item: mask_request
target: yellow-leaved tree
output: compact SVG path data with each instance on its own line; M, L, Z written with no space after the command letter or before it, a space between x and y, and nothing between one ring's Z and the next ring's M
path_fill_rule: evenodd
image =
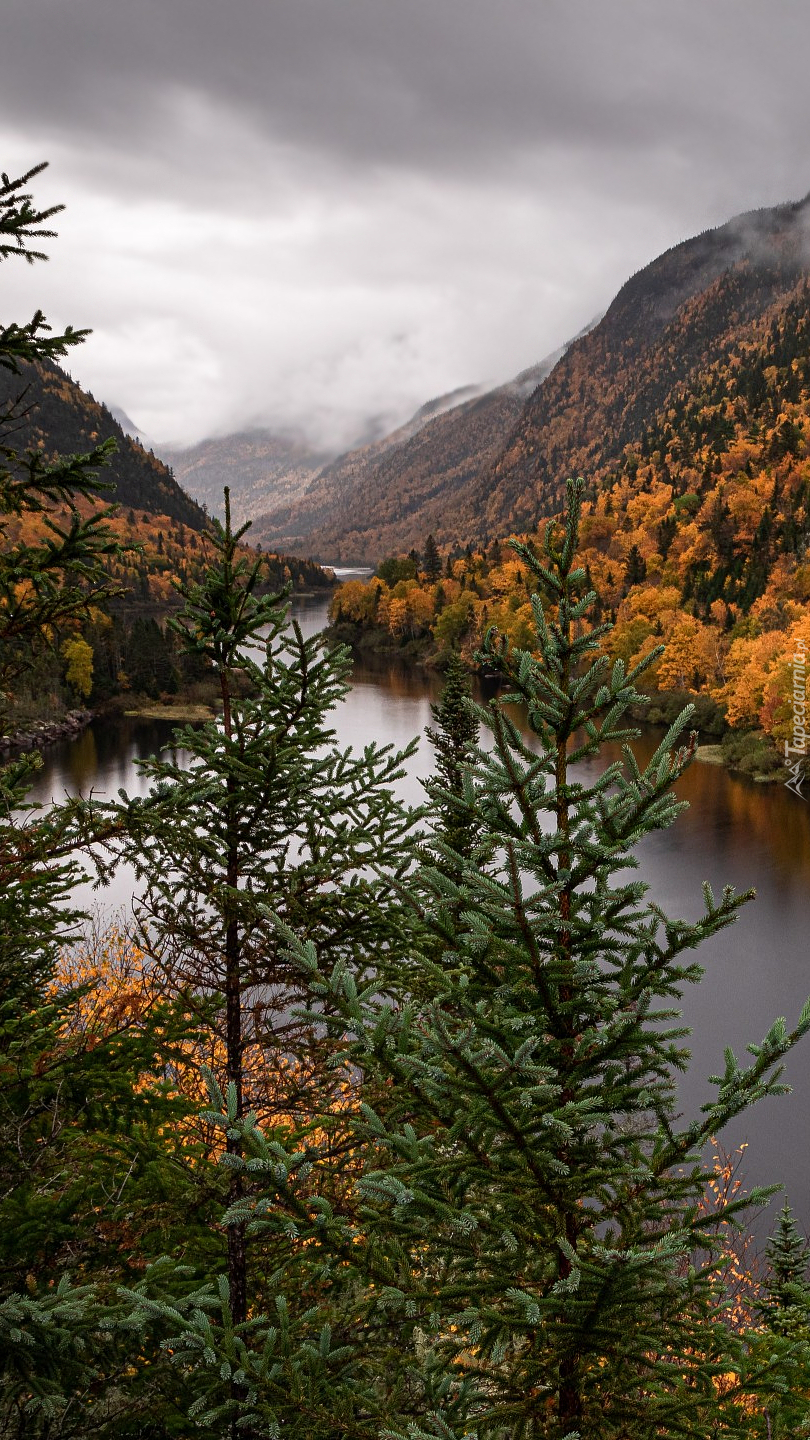
M61 648L62 655L66 662L65 679L79 697L85 700L89 698L92 690L94 653L91 645L80 636L73 636L66 639Z

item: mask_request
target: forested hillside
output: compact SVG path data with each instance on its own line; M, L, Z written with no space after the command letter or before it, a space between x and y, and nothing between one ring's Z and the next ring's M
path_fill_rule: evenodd
M183 580L193 573L203 554L203 538L210 528L205 508L188 495L165 464L126 433L107 407L94 399L54 363L41 360L34 364L20 363L18 375L0 366L0 414L10 416L10 430L17 451L37 450L46 464L59 454L86 454L110 439L115 442L99 472L102 483L113 487L104 494L108 504L119 506L118 515L108 522L122 549L109 562L109 574L125 588L132 605L164 605L174 600L173 580ZM332 580L316 563L272 551L265 556L269 584L279 586L291 581L298 589L328 587ZM11 522L9 539L24 531L30 537L42 522L30 515L18 526ZM220 491L218 505L221 510L224 496Z
M120 694L156 696L186 689L201 678L192 668L182 666L176 644L164 627L165 614L179 605L176 586L197 577L209 560L211 524L204 510L184 492L165 465L126 434L107 409L87 394L46 356L33 363L15 357L16 370L0 365L0 419L7 448L5 454L14 487L22 487L32 464L37 475L58 466L63 455L94 455L87 469L99 477L101 497L112 507L104 522L109 542L97 563L105 573L106 606L100 609L87 595L82 623L74 617L66 634L55 627L51 643L22 671L5 703L13 706L12 726L24 735L31 724L57 719L71 704L101 704ZM57 483L40 506L10 506L0 520L3 552L22 552L27 546L43 558L53 537L52 524L69 531L76 517L92 525L99 512L99 493L90 488L70 501ZM262 587L278 591L289 585L298 591L330 587L333 578L315 563L269 552L262 557Z
M781 323L780 317L795 301L810 270L810 204L803 202L748 214L671 249L632 278L620 291L597 327L573 344L542 386L529 399L515 432L500 458L469 493L467 523L478 516L476 536L524 529L559 505L566 475L578 472L592 478L620 462L626 448L639 442L646 427L658 424L669 408L681 402L688 406L690 392L700 393L706 371L729 362L731 355L763 347L762 321Z
M761 346L761 321L776 322L795 297L810 269L809 208L805 202L750 213L674 247L626 282L599 323L571 343L553 365L538 368L532 386L503 388L476 398L432 422L415 437L378 456L350 455L322 473L302 501L259 522L266 537L356 561L377 561L385 554L418 546L430 531L439 543L480 544L515 531L525 531L558 506L566 476L579 473L593 479L620 465L626 448L633 445L694 387L699 391L703 374L735 350Z
M55 454L87 453L107 439L114 439L117 448L106 469L106 476L116 487L110 499L125 507L166 516L198 532L205 528L206 518L202 508L183 491L164 464L124 432L107 407L88 394L54 363L40 360L33 364L21 363L19 375L0 367L0 412L4 412L22 395L22 403L15 407L14 436L17 450L40 449L47 460Z
M668 656L647 672L647 688L705 694L732 727L760 729L781 744L791 732L790 667L797 645L810 644L810 292L805 265L805 206L772 211L679 248L629 282L597 329L576 343L530 400L512 443L478 494L485 526L537 538L536 523L559 507L561 479L569 465L587 478L579 554L615 627L607 644L611 654L633 663L665 639ZM436 658L457 644L471 657L492 623L522 645L532 627L522 565L498 538L487 545L447 545L428 563L428 546L397 569L385 565L370 589L354 585L335 598L334 616L348 638L387 636L396 644Z
M102 482L112 486L105 498L121 508L110 524L122 548L109 562L109 574L128 591L122 598L133 606L170 604L175 597L172 581L188 578L203 557L203 537L210 528L205 508L188 494L165 464L128 435L106 406L95 400L54 363L41 360L34 364L20 364L18 374L0 367L0 414L9 414L15 447L20 452L35 450L47 464L57 455L90 452L109 439L115 442L100 472ZM290 581L299 589L329 586L331 580L316 563L272 552L266 556L268 584L281 585ZM10 539L24 532L30 538L42 522L32 516L10 528ZM222 509L224 492L220 489L216 507Z
M596 468L588 480L578 555L599 595L603 613L616 624L606 644L610 654L635 663L664 639L668 653L647 672L647 687L706 694L735 728L759 728L783 744L791 730L791 658L810 638L810 288L802 278L784 302L766 312L710 364L672 394L613 467ZM365 587L354 583L336 595L332 613L348 638L386 634L393 643L436 658L458 645L470 659L493 624L517 644L527 644L533 626L525 566L501 540L484 547L452 547L436 555L427 543L419 555L381 566L378 578Z

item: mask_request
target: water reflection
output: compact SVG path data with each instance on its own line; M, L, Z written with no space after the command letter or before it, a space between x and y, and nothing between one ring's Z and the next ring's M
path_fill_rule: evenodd
M810 806L781 786L761 786L714 766L696 762L679 783L678 794L692 806L672 829L648 836L638 850L639 874L663 908L672 915L694 920L702 909L701 884L708 879L717 893L728 882L740 890L755 888L758 896L733 925L702 947L698 956L706 971L702 984L686 991L682 1008L692 1031L693 1065L680 1086L684 1111L692 1115L712 1095L705 1079L723 1067L723 1046L730 1043L744 1059L746 1044L759 1041L777 1014L794 1023L810 991ZM749 1140L744 1173L749 1184L786 1179L790 1201L806 1226L810 1226L810 1043L809 1039L787 1060L787 1079L797 1087L792 1097L767 1101L728 1131L726 1143ZM134 764L172 740L169 723L127 720L117 724L98 723L75 741L48 750L34 796L43 802L79 790L112 799L121 787L134 794L145 791ZM441 681L385 661L355 667L353 688L333 716L339 744L359 748L374 740L403 747L424 730ZM414 804L422 800L420 780L431 769L430 749L423 737L400 790ZM325 622L326 600L296 600L296 611L305 634L313 634ZM101 898L107 912L130 903L134 877L122 871ZM634 747L641 761L648 758L664 733L646 732ZM79 898L84 905L100 899L87 884Z

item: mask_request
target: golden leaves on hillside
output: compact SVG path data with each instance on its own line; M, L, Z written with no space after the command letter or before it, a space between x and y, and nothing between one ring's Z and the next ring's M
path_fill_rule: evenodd
M578 558L599 598L599 616L614 622L604 649L630 666L663 643L667 653L645 674L647 688L702 693L726 710L731 726L766 730L780 750L790 731L794 686L791 656L807 632L810 601L810 363L806 359L810 330L810 292L800 284L785 303L784 298L741 331L651 413L610 470L596 452L583 507ZM531 613L520 563L495 547L444 551L445 577L437 584L423 573L391 593L379 579L336 602L332 614L363 628L381 626L395 643L419 642L436 656L455 646L470 659L493 623L521 648L532 645ZM548 384L570 383L555 415L555 436L579 436L587 420L571 404L585 355L572 352ZM714 300L697 296L689 311L699 318ZM543 475L537 470L537 502L545 505Z

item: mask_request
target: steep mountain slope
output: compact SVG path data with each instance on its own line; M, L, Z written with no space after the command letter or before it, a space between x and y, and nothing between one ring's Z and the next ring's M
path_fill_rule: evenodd
M441 541L446 535L445 515L452 513L460 495L485 463L496 459L505 435L520 415L520 401L508 394L482 396L436 418L413 437L386 449L383 455L354 452L324 470L300 502L257 519L255 535L268 543L349 563L361 563L410 546L431 530Z
M573 344L538 391L530 398L515 432L498 461L470 487L463 522L494 534L527 527L558 504L561 483L569 473L591 474L618 461L627 445L638 440L646 424L685 386L749 332L760 317L787 304L799 280L810 271L810 199L748 214L672 248L626 282L597 327Z
M41 449L47 457L55 454L86 453L106 438L114 438L118 447L104 476L114 482L116 492L109 497L128 509L136 509L166 516L197 531L205 528L206 518L200 506L185 493L164 464L129 436L107 407L82 390L65 372L55 365L24 365L19 376L0 368L0 407L4 412L19 396L24 397L16 409L19 417L14 426L13 442L18 450Z
M157 454L160 448L155 443L131 418L124 410L117 406L111 404L107 406L113 419L117 421L125 433L147 451L151 450Z
M529 528L558 504L562 481L571 473L593 474L617 463L653 416L760 318L788 302L798 280L808 272L810 249L810 203L803 201L745 215L672 248L626 282L599 323L575 340L536 382L525 406L510 386L473 399L432 422L414 438L377 456L349 455L322 472L299 504L278 510L260 522L263 532L277 543L355 560L420 545L429 530L441 541L466 543Z
M471 387L427 404L405 426L373 444L350 452L322 470L299 501L275 508L256 520L255 536L276 546L356 564L421 543L428 531L440 540L456 538L456 517L464 509L466 493L477 476L496 459L519 418L527 395L544 379L563 352L559 351L507 384L489 392Z
M805 267L799 210L771 253L755 267L745 259L682 303L661 344L645 351L652 362L639 376L639 390L603 398L602 419L612 420L589 452L578 559L614 627L603 643L611 656L633 666L664 643L666 650L646 669L645 685L675 694L659 713L674 715L687 691L700 694L703 722L737 729L728 758L743 768L785 779L806 761L807 656L810 651L810 275ZM493 624L517 646L532 645L533 628L525 568L498 539L484 550L452 548L443 558L425 557L421 572L392 567L369 585L346 585L335 597L332 610L342 638L360 644L408 646L436 656L457 645L471 660ZM532 489L531 471L526 505L557 508L560 494L555 480L540 494ZM583 441L579 411L573 406L568 458ZM543 398L542 388L531 400L528 419L535 417ZM562 422L552 414L548 428L562 434ZM547 436L532 436L540 453ZM525 443L526 422L514 445Z

